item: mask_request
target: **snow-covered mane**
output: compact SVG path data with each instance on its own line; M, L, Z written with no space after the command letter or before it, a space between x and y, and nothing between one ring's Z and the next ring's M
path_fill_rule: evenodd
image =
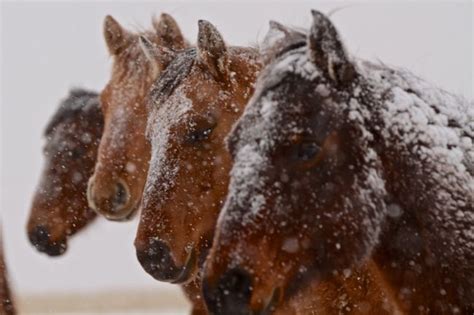
M65 99L61 101L57 110L49 122L45 130L44 135L47 136L51 134L51 133L59 123L64 122L71 117L75 117L82 111L87 112L92 111L97 114L95 115L99 121L103 121L98 95L96 92L79 88L76 88L71 90L69 94ZM84 114L84 116L89 116L89 118L91 114Z

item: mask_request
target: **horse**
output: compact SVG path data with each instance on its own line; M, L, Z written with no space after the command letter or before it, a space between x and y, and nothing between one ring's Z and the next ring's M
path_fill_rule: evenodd
M27 225L28 238L37 250L51 256L56 256L64 254L67 248L67 242L68 238L80 231L95 219L96 214L88 205L86 193L88 180L93 172L97 156L99 142L103 129L103 117L97 93L81 89L73 89L65 99L61 101L60 105L45 129L44 136L46 140L43 153L45 160L44 168L34 196Z
M188 46L176 22L170 15L163 13L159 20L153 18L153 31L145 31L137 33L130 32L125 29L111 16L106 17L104 23L104 36L109 52L113 57L113 66L110 80L100 95L101 104L105 122L104 130L99 147L98 158L93 175L90 179L88 187L88 199L91 207L100 214L110 220L126 220L131 218L136 211L140 202L148 168L150 150L144 134L147 117L147 109L144 100L151 85L169 61L174 52Z
M0 228L0 313L7 315L15 315L16 313L11 295L8 283L7 270L4 259L3 248L3 240Z
M165 68L179 50L183 49L190 45L183 36L177 23L169 14L162 13L159 20L153 17L152 22L154 30L136 33L132 33L123 28L113 17L107 16L104 22L104 36L109 52L114 57L112 73L110 80L100 95L102 110L104 114L105 126L100 142L97 161L94 172L89 181L87 191L89 204L95 211L109 220L120 221L130 220L136 212L141 199L150 157L150 147L145 138L145 129L148 112L146 98L153 82ZM183 285L183 290L193 305L193 313L197 315L204 306L199 296L198 287L192 283Z
M206 262L203 282L204 296L209 307L221 303L222 314L262 314L265 310L262 301L268 301L278 291L277 304L307 287L308 281L330 279L333 275L348 274L369 259L373 260L403 312L410 314L469 314L473 312L474 292L474 213L473 209L474 183L474 104L435 86L403 69L357 59L349 55L334 25L324 14L313 10L313 22L309 32L288 31L268 52L267 64L256 84L256 90L245 111L226 140L234 162L227 197L220 215L211 253ZM244 311L234 312L239 307Z
M156 279L173 283L192 283L200 287L199 273L210 248L218 215L226 195L232 162L223 141L241 114L253 92L254 83L261 67L260 56L256 48L227 46L218 30L209 22L200 20L197 47L188 49L176 56L151 90L149 99L151 108L147 129L147 136L152 147L152 155L141 207L142 212L135 242L138 259L145 270ZM355 298L352 292L340 288L340 284L333 283L324 287L315 285L309 290L278 309L279 314L298 314L309 306L321 311L314 301L314 292L328 303L344 293ZM382 291L372 289L378 287L370 282L368 290L378 296L373 298L383 301ZM367 275L360 274L360 278L368 279ZM325 314L331 314L329 310Z

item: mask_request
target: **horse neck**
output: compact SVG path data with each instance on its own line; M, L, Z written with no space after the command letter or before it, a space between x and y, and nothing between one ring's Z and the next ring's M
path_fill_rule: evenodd
M379 125L374 130L374 147L380 158L383 169L387 193L388 217L377 255L378 259L387 265L396 264L397 268L391 270L393 283L408 281L415 287L422 286L421 292L430 292L438 296L440 288L455 291L457 286L442 283L447 277L467 292L473 290L461 284L465 275L474 276L473 268L469 266L469 248L466 243L472 242L462 231L462 227L469 224L469 217L459 217L459 211L463 214L473 213L472 192L473 179L461 166L453 164L453 160L446 159L437 152L443 146L436 143L436 139L430 139L426 121L431 121L432 127L444 131L447 127L426 113L434 112L436 107L443 113L450 108L457 108L452 102L455 98L446 92L429 86L423 81L407 73L402 73L388 69L383 71L385 79L380 82L384 87L378 93L383 102L380 106L372 108L374 119ZM420 266L421 272L414 272L417 276L410 280L406 280L406 270L411 270L415 266ZM429 295L423 298L431 299Z

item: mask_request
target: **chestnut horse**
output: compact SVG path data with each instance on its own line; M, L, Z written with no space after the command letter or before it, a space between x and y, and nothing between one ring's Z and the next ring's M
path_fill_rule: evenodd
M369 259L374 261L403 311L412 314L472 314L474 299L474 211L473 207L474 187L474 104L433 86L406 71L350 58L333 24L321 13L313 11L313 24L308 34L288 34L287 38L274 46L269 62L259 78L254 96L228 138L228 144L234 161L228 195L220 216L211 254L207 261L203 286L210 306L224 302L222 314L260 314L261 306L256 298L269 299L276 291L281 292L279 301L289 298L307 285L311 279L329 279L335 274L351 274L353 270ZM247 311L234 313L235 305Z
M67 239L88 225L96 216L94 211L89 208L86 194L88 179L92 174L96 160L98 147L103 128L103 118L97 93L79 89L71 91L68 97L61 102L58 109L49 123L45 131L46 144L44 148L45 166L34 197L27 226L29 240L38 250L52 256L62 255L67 250Z
M253 91L253 85L260 68L257 51L253 48L227 47L218 31L208 21L199 21L198 47L189 49L177 55L159 79L150 96L151 108L147 131L147 136L152 146L152 155L142 203L142 214L135 243L138 258L144 269L158 280L176 283L199 283L199 271L209 250L219 212L226 195L231 165L230 156L224 145L224 139L234 123L240 116ZM354 283L341 281L324 287L313 284L312 288L278 310L281 314L304 313L310 306L322 313L321 305L332 303L345 293L351 298L359 299L354 292L350 292L345 286L357 287ZM390 310L391 306L385 302L385 297L376 284L367 281L366 290L370 292L372 300L377 300ZM329 307L325 314L332 314L335 307ZM358 277L369 280L366 274L360 273ZM324 299L324 304L317 299Z
M126 220L131 218L137 209L140 202L147 173L150 156L150 147L145 138L145 131L148 111L146 99L152 84L178 51L188 46L176 22L170 15L163 13L159 20L152 20L154 31L147 31L135 34L126 30L110 16L106 17L104 25L104 36L109 51L113 58L113 67L110 81L102 92L100 98L105 121L104 133L100 142L98 157L94 173L89 182L88 189L88 200L92 208L110 220ZM193 303L193 312L198 314L204 306L197 286L191 283L184 286L184 291Z
M145 99L152 84L169 61L175 50L180 50L187 45L175 20L167 14L162 14L159 21L153 20L154 31L147 31L136 34L126 30L110 16L105 17L104 30L104 36L109 51L113 58L113 65L111 79L100 95L102 109L104 114L105 123L103 135L100 142L98 158L94 173L90 180L88 190L88 197L91 207L110 220L124 220L130 218L138 207L140 202L147 173L150 154L150 149L144 135L147 118L147 111Z
M16 314L13 303L8 283L7 271L4 259L3 252L3 243L2 234L0 228L0 314L5 315L12 315Z

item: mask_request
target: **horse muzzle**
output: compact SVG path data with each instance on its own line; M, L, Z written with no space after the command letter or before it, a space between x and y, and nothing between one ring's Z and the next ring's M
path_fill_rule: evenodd
M67 242L66 238L58 240L52 240L51 235L47 227L43 225L38 225L28 232L28 237L30 242L37 250L46 254L50 256L59 256L65 253L67 249Z
M100 215L104 216L107 219L113 221L125 221L130 219L135 212L137 206L131 203L131 193L125 181L121 179L116 180L115 182L104 187L99 187L96 182L96 177L94 176L89 179L87 191L87 197L90 207Z

